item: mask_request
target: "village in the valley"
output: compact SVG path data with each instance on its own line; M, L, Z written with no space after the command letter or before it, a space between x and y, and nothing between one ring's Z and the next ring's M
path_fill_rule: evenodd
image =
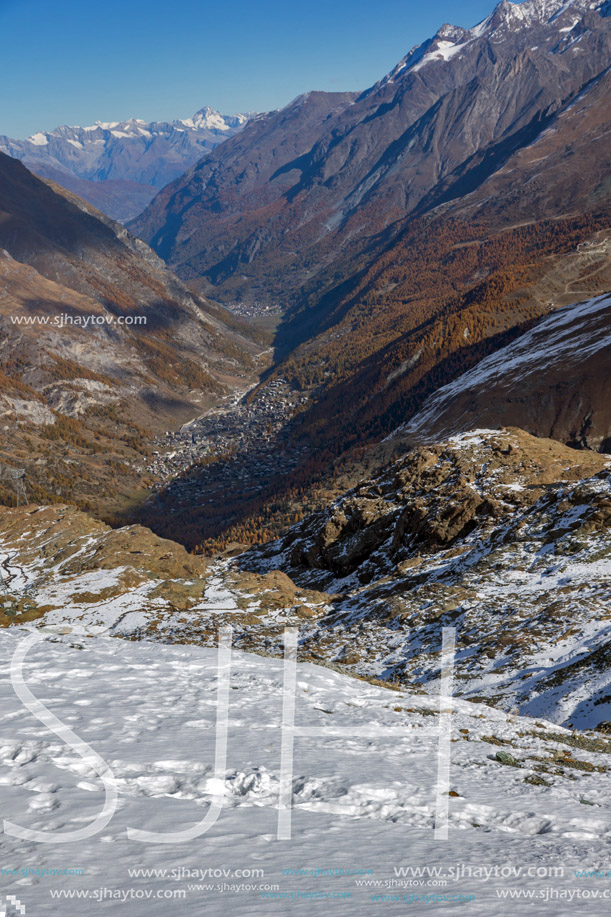
M224 404L185 424L180 430L168 433L154 442L154 451L145 469L156 480L151 486L156 491L160 485L165 487L165 496L181 502L187 494L192 501L201 490L203 502L212 502L223 492L255 492L269 477L289 472L297 463L305 448L289 440L289 425L296 412L309 399L305 393L293 391L284 379L278 379L246 400L243 392L232 394Z

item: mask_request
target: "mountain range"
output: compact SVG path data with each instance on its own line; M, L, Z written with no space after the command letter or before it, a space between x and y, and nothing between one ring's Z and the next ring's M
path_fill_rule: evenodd
M49 179L36 179L12 158L0 159L7 393L12 399L20 385L35 389L37 403L51 381L36 363L34 341L53 340L53 352L84 370L89 390L115 374L119 365L133 395L145 379L137 363L146 350L156 386L165 378L177 400L176 417L192 418L195 404L212 407L237 388L251 385L265 360L268 370L245 401L253 432L246 440L229 422L223 450L200 462L191 431L178 436L182 464L157 498L146 503L144 522L193 546L218 535L241 537L241 521L266 516L273 530L294 515L295 503L322 486L322 500L334 489L337 469L344 486L363 472L362 457L377 455L381 440L397 442L396 430L423 432L418 416L439 390L435 427L441 436L462 429L485 412L489 425L509 423L572 445L608 449L609 422L597 360L605 363L607 308L591 305L610 285L609 223L611 7L601 0L531 0L519 5L502 1L488 17L470 30L446 25L362 94L311 92L273 113L228 119L206 108L185 121L149 124L133 121L37 133L16 152L72 173L98 186L125 181L164 186L128 232ZM92 300L92 312L128 312L140 304L156 330L105 330L105 355L75 343L84 330L70 327L61 343L50 326L15 324L13 310L39 317L65 302L83 313L74 296ZM564 320L555 311L567 307L566 318L579 340L601 339L600 349L585 348L582 366L558 345L556 368L541 357ZM214 506L239 447L244 485L218 529ZM485 408L485 362L498 380L498 360L510 366L514 349L525 351L496 393L493 409ZM271 306L280 312L273 355L261 356L265 334L255 329ZM227 138L178 178L165 184L180 155L192 155L222 136ZM250 313L256 325L246 325L205 298L209 294ZM170 409L144 412L148 429L168 431ZM84 397L64 394L45 407L80 412ZM534 367L522 398L505 397L528 364ZM585 312L569 308L580 300L590 303ZM51 417L30 405L24 414ZM180 275L178 280L146 244ZM157 467L168 468L163 448Z
M461 622L463 692L526 710L530 693L542 698L533 712L564 722L606 722L605 627L597 620L607 597L608 472L611 420L606 395L610 342L609 105L611 30L608 4L530 0L518 7L503 1L483 23L468 30L445 26L364 94L311 92L276 112L257 116L159 193L141 217L125 229L52 181L36 177L16 160L0 155L1 343L2 463L26 469L29 495L40 504L72 503L99 521L56 507L36 522L70 542L95 535L103 568L108 554L138 555L111 585L125 636L202 642L228 611L242 647L279 651L277 615L301 628L304 652L369 678L429 679L443 615ZM62 625L80 609L46 602L46 560L34 556L27 613ZM43 319L58 313L103 316L101 327L57 329ZM522 639L525 628L555 662L552 668L527 655ZM30 524L21 506L7 520L6 551L17 550L12 527ZM270 306L279 307L274 353L263 330ZM518 610L523 593L536 597L539 613L525 620ZM505 642L494 642L509 607L518 609ZM218 559L195 561L159 536ZM210 293L249 314L247 323L210 299ZM114 319L143 314L146 328L113 324ZM596 703L584 703L583 672L596 687ZM144 526L111 532L99 523L139 522ZM137 590L143 614L123 617ZM529 683L518 689L526 662L535 666ZM16 502L5 480L0 489L4 503ZM580 630L575 640L567 630L578 616ZM73 604L100 605L99 594ZM78 558L67 574L81 577ZM483 652L491 664L474 665Z
M51 131L40 131L25 140L15 140L0 135L0 151L21 161L36 174L53 180L77 194L114 219L124 222L138 215L163 186L181 175L217 145L240 130L248 120L248 115L225 116L206 106L187 119L164 122L148 122L138 119L114 122L100 122L84 127L61 126Z
M529 189L531 219L559 206L560 201L539 201L544 173L557 167L558 155L564 160L566 190L554 189L575 205L594 199L605 182L608 146L604 133L588 142L588 192L569 191L569 176L584 174L580 138L572 137L574 161L564 155L574 105L593 107L592 119L608 116L608 68L611 61L611 28L606 0L530 0L520 5L502 1L488 18L470 30L444 24L433 38L412 49L388 75L360 95L308 93L280 111L256 118L243 133L164 189L132 226L184 280L212 284L216 295L227 300L250 298L273 300L290 312L303 302L303 291L319 290L330 273L336 282L384 251L410 215L421 217L476 191L489 179L503 180L520 151L531 151L527 161L535 161L534 146L556 134L554 156L535 170L539 182ZM515 171L509 183L524 187ZM503 219L513 215L503 206Z
M300 407L285 431L299 457L293 469L269 477L234 507L227 537L239 540L265 519L277 533L303 502L312 509L315 490L328 498L337 465L354 467L352 484L363 471L362 456L416 414L432 394L501 349L510 354L516 340L557 309L607 292L611 281L609 190L611 111L611 6L602 0L529 0L519 5L502 1L485 20L469 30L445 24L431 39L412 49L394 69L362 94L307 93L279 111L261 115L180 178L165 187L131 226L189 285L236 308L256 313L274 307L280 314L275 340L275 365L257 390L263 393L284 382L303 395ZM568 443L608 449L608 418L603 396L586 383L575 358L555 397L552 369L539 380L550 410L531 410L534 399L513 400L504 421ZM169 525L169 508L186 513L185 494L195 486L200 498L191 511L195 529L218 535L205 492L214 475L209 467L170 487L161 526ZM551 416L562 398L568 400L561 419Z

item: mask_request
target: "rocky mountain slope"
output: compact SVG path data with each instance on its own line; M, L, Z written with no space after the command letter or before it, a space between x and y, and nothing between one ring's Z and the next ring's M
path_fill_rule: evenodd
M237 614L243 632L239 642L262 646L270 633L277 634L283 620L299 621L325 607L327 595L299 587L278 570L260 576L231 569L223 562L210 562L188 553L181 545L159 538L144 527L134 525L113 529L68 505L44 506L31 505L9 508L0 506L0 625L5 627L36 622L36 626L61 632L150 638L167 642L215 643L220 622Z
M198 280L205 274L220 295L220 282L238 270L238 265L254 263L271 239L275 213L291 195L304 161L323 130L355 102L356 94L311 92L296 99L283 109L254 117L239 136L226 143L223 150L213 152L206 166L202 162L187 174L165 188L146 211L129 227L140 237L147 238L152 246L183 279ZM200 269L200 248L209 243L212 253L209 273ZM188 247L188 260L183 245Z
M517 425L538 436L547 436L581 447L611 453L611 408L607 394L611 369L611 297L606 295L561 309L542 320L508 347L499 350L479 363L476 367L435 392L425 403L422 408L397 434L401 441L436 440L472 428L476 425L496 426Z
M457 645L455 691L462 697L579 728L610 728L611 712L608 660L611 565L611 467L606 457L512 430L472 432L409 452L376 477L362 483L325 510L306 518L278 541L229 560L203 560L137 526L113 531L71 508L27 506L0 511L0 562L4 626L31 622L67 633L109 634L165 642L214 645L219 625L231 624L236 645L256 652L281 653L284 626L296 626L300 633L300 657L364 677L433 691L438 678L441 627L455 625Z
M27 468L29 493L37 499L75 499L90 509L115 509L141 497L144 484L130 463L146 451L153 434L177 427L237 388L246 387L256 370L254 359L262 347L244 337L245 328L223 310L190 293L144 244L77 198L34 177L22 164L0 153L0 413L3 432L0 459L5 465ZM0 485L2 499L14 499L5 480Z
M611 28L605 1L530 0L520 6L503 0L486 20L469 30L445 24L432 39L411 50L393 71L357 98L332 107L315 123L311 118L312 96L303 97L281 112L256 121L245 132L163 191L133 226L186 280L201 278L216 285L220 296L275 299L290 308L304 282L310 286L344 249L360 253L375 250L407 215L425 212L480 186L485 179L501 170L511 156L537 142L560 114L589 92L611 64ZM291 156L275 156L276 150L290 145L289 133L298 132L304 140ZM252 169L253 151L270 154L271 168L256 171ZM589 151L595 165L595 149Z
M456 690L459 694L575 726L592 726L609 721L611 711L608 662L611 567L611 467L606 457L576 450L511 429L503 431L475 431L411 451L373 479L363 482L328 508L307 518L279 540L239 558L242 567L260 572L281 567L300 586L331 593L328 611L302 628L301 648L315 660L333 660L350 671L411 684L434 680L443 624L457 626Z
M15 140L0 135L0 151L21 161L32 171L45 178L51 179L77 194L113 218L124 222L137 216L161 188L182 174L221 142L241 130L248 119L247 115L226 116L206 106L190 118L165 122L147 122L134 118L120 122L99 122L87 127L62 126L50 131L40 131L25 140Z

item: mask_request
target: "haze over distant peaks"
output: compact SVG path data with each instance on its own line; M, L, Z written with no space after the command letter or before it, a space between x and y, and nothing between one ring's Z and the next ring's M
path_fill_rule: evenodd
M80 143L90 138L99 139L100 134L110 133L114 138L122 138L126 136L153 136L153 134L190 131L208 131L216 135L219 132L230 132L244 125L250 116L245 114L224 115L208 106L206 106L196 112L192 117L167 121L148 122L143 119L132 118L122 121L103 122L98 120L93 125L83 126L62 125L51 131L37 132L23 141L11 141L3 136L2 141L10 143L30 143L36 146L46 146L52 138L70 139L75 143Z
M190 118L167 121L148 122L134 118L122 121L98 122L85 127L62 125L50 131L38 131L25 140L16 140L0 135L0 151L20 160L32 171L73 191L113 218L125 221L139 214L159 190L193 165L217 145L240 130L249 119L248 114L224 115L209 107L203 107Z

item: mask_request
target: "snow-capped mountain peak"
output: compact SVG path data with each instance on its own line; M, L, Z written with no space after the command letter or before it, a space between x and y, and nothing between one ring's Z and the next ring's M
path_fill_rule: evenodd
M224 117L219 113L209 107L205 107L195 113L191 118L185 119L180 122L187 127L193 128L204 127L210 129L227 130L229 127Z
M244 124L248 120L250 116L246 114L239 113L233 116L227 116L220 113L216 110L207 106L197 111L191 118L181 120L181 122L184 126L191 129L201 129L227 131Z
M565 12L570 11L578 17L589 11L595 10L603 5L604 0L528 0L522 3L513 3L508 0L500 0L491 15L471 30L472 33L482 29L480 34L489 33L503 26L521 27L554 22Z
M608 0L528 0L522 3L513 3L508 0L500 0L490 15L470 29L445 23L432 38L414 47L377 86L393 83L396 77L407 72L416 73L429 64L441 61L449 61L478 39L487 40L493 43L505 41L512 34L527 28L547 28L549 32L548 38L562 38L564 33L570 32L584 16L591 12L604 9Z

